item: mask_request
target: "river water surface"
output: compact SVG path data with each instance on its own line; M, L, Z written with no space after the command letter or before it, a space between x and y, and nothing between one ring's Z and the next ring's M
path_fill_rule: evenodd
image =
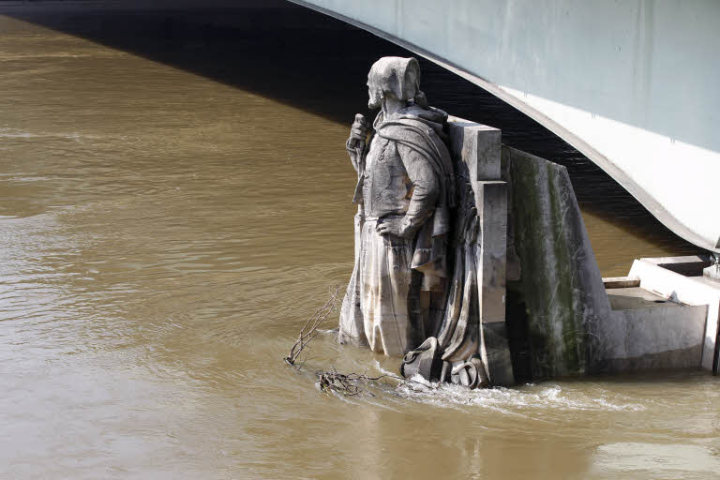
M354 173L343 149L349 122L364 106L365 72L376 57L403 52L366 34L298 9L272 16L261 12L109 12L97 1L83 11L8 1L0 7L0 437L0 478L69 478L453 479L457 478L628 479L715 478L720 470L720 394L716 380L703 372L540 382L515 388L468 392L450 387L436 391L384 381L368 395L348 399L316 391L312 371L331 368L374 375L397 369L397 363L353 347L338 347L329 335L318 338L300 374L281 362L305 320L327 300L331 286L346 281L352 268ZM604 275L626 274L634 257L691 253L695 250L661 227L611 181L560 140L477 89L426 63L425 89L431 102L458 115L503 127L505 142L569 165L597 257Z

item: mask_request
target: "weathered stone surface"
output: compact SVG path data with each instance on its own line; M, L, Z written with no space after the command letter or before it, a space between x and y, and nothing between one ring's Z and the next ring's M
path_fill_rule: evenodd
M588 373L692 366L708 360L708 336L717 334L717 320L711 333L709 325L702 340L706 316L717 317L717 306L687 306L652 297L642 276L633 270L629 277L602 280L565 167L500 145L500 130L453 118L426 106L424 95L419 90L419 70L413 59L385 58L375 64L369 78L370 104L383 107L368 142L369 122L357 115L347 147L359 177L355 199L361 204L356 219L356 264L341 312L340 339L368 344L375 351L395 356L405 354L400 372L472 387L511 385L518 378L537 378ZM673 275L697 268L695 263L672 261ZM605 287L625 287L608 297Z
M371 126L361 113L356 115L346 147L358 176L354 199L360 206L355 221L355 264L341 310L339 340L343 343L367 344L372 350L392 356L404 355L401 371L405 376L418 374L429 380L451 381L472 388L494 385L510 385L514 381L505 325L507 194L505 182L501 181L500 130L456 119L448 122L447 113L428 107L425 95L419 90L420 69L414 58L383 57L373 65L368 76L369 107L382 109ZM453 155L444 144L449 134Z
M505 291L507 207L507 191L505 182L498 180L500 173L500 132L492 128L452 118L449 123L450 141L459 192L459 204L454 216L453 242L454 272L444 316L437 335L439 344L443 350L444 372L442 379L471 387L513 385L514 379L505 323ZM495 179L479 180L493 175Z
M505 322L506 257L507 241L507 190L505 182L501 181L477 181L476 202L480 224L480 236L478 240L481 253L480 273L481 277L479 282L481 290L480 300L480 313L483 323Z
M596 348L597 353L593 367L594 371L609 373L676 368L698 367L701 361L707 306L689 306L670 303L642 306L639 302L634 305L623 304L624 309L614 310L611 315L603 320L601 327L597 329Z
M369 107L381 109L372 125L360 114L356 115L346 147L358 176L354 200L360 205L356 221L355 265L341 311L339 337L341 341L368 344L373 351L391 356L401 357L418 346L435 330L437 321L432 306L437 304L437 296L444 296L444 282L447 276L446 239L449 232L449 209L454 206L454 173L443 130L448 114L428 106L423 92L419 90L420 76L419 64L415 58L383 57L374 63L368 75Z
M489 181L501 179L501 131L498 129L457 118L451 117L448 124L450 135L450 143L453 154L457 159L465 159L469 173L469 178L476 181Z
M509 345L506 323L504 322L482 323L483 340L482 344L484 349L484 353L481 357L483 361L488 367L489 383L494 386L512 386L515 382L512 360Z
M374 64L368 76L369 106L382 108L372 125L360 114L356 115L346 147L358 176L354 199L360 205L355 221L355 264L341 310L339 336L342 343L368 344L373 351L393 356L405 354L401 368L403 375L419 374L428 380L452 381L472 388L514 383L505 323L507 196L506 182L501 181L500 130L456 119L447 123L447 114L427 106L425 96L419 89L420 70L416 60L385 56ZM444 144L448 131L453 156ZM455 268L447 267L450 259Z
M639 287L640 280L638 279L638 286L623 286L609 287L606 282L606 290L612 311L622 310L639 309L680 308L682 305L671 300Z
M479 250L481 253L478 284L481 291L479 298L479 313L482 330L481 357L488 367L489 381L494 385L513 385L514 379L505 323L506 317L506 298L507 202L507 190L506 183L502 181L478 181L476 196L480 226ZM497 154L499 160L499 147Z
M639 279L631 277L606 277L608 278L603 278L603 282L606 289L615 288L620 288L639 287L640 281Z
M720 284L703 276L702 271L711 261L710 256L689 256L691 257L649 258L635 260L630 271L629 275L640 279L640 285L643 289L651 291L660 296L686 305L707 306L707 312L704 324L704 333L701 337L703 345L700 366L705 369L717 372L720 360L717 343L720 323Z
M610 306L566 168L535 156L503 146L502 152L503 176L510 186L510 235L508 246L518 255L521 266L521 279L508 285L508 302L513 304L510 309L515 317L507 320L516 331L525 332L515 346L514 358L517 369L530 375L534 378L585 373L590 370L593 345L591 339L602 319L609 316ZM526 334L527 342L521 341Z
M441 357L441 353L436 337L430 337L416 349L406 355L403 359L401 366L400 372L403 377L409 378L415 375L419 375L423 378L429 381L437 381L441 379L441 375L443 363Z

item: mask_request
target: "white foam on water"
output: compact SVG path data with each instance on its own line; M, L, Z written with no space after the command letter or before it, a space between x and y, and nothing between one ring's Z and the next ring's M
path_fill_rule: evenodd
M613 398L607 398L607 392L601 389L595 389L589 393L565 386L560 383L529 384L511 388L498 388L470 390L459 385L431 383L416 375L398 385L395 390L396 394L405 399L447 408L475 406L510 414L518 414L525 410L592 411L605 412L638 412L647 409L644 405L627 401L622 395L612 394ZM376 360L375 368L380 372L398 379L397 375L385 370Z
M442 407L451 406L477 406L510 414L526 410L595 411L619 411L636 412L645 410L644 405L623 402L621 398L610 400L599 391L599 396L592 396L582 392L565 389L559 384L527 385L515 388L498 388L469 390L463 386L446 384L441 385L422 383L412 378L397 388L399 394L405 398Z

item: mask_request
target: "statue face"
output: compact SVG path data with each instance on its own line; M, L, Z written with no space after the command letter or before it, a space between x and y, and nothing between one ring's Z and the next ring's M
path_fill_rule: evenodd
M371 109L376 109L382 107L383 93L382 88L374 83L369 77L367 82L369 99L368 102L368 107Z

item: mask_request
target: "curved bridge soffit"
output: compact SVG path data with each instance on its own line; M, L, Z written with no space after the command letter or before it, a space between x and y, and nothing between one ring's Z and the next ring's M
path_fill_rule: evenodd
M564 0L494 2L490 0L451 0L450 4L433 0L367 0L359 3L336 0L289 0L361 28L423 56L487 90L548 128L587 156L623 186L671 231L703 249L720 252L720 217L713 194L720 178L720 83L720 62L712 61L720 47L720 33L714 25L720 17L720 2L709 0L693 3L693 8L681 8L680 3L625 0L611 3Z

